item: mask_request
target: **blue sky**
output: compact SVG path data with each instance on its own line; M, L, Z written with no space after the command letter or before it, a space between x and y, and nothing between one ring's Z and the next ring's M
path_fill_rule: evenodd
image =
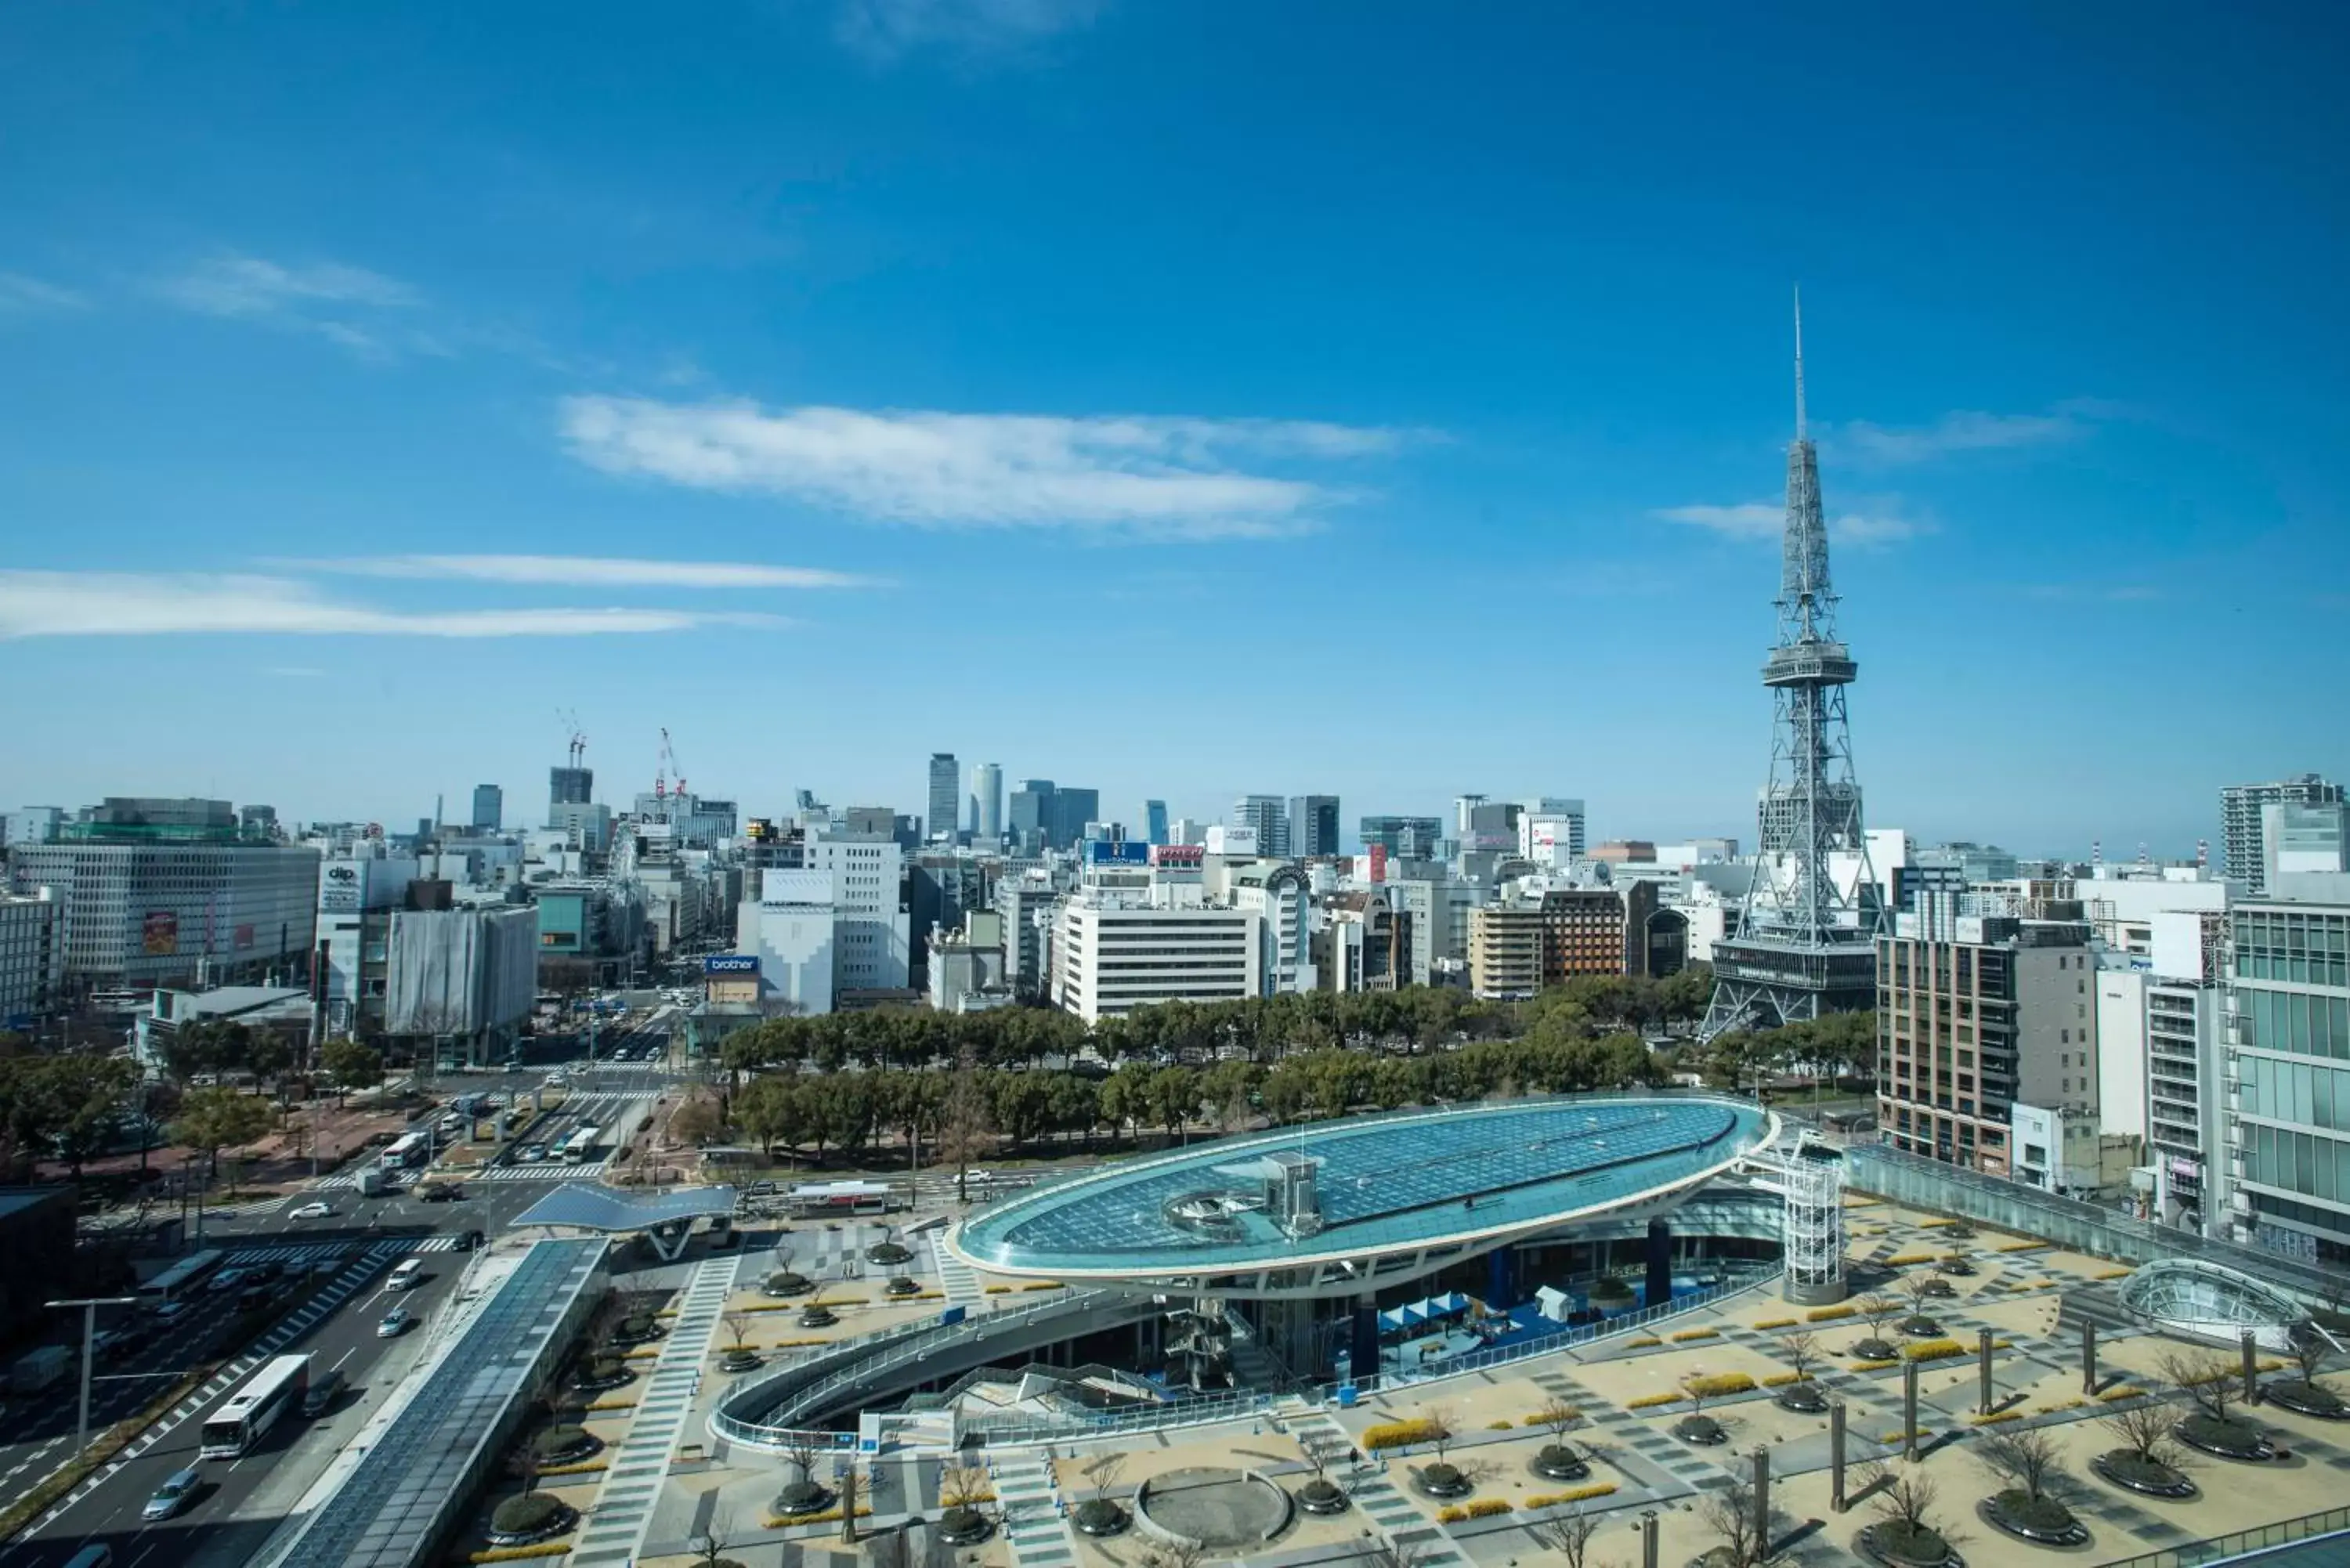
M607 799L650 784L663 723L694 785L774 810L796 788L919 810L930 750L1211 816L1241 792L1337 791L1347 813L1436 810L1459 791L1585 795L1598 836L1750 835L1770 715L1759 684L1790 405L1788 290L1799 279L1845 629L1863 664L1851 711L1872 822L2037 849L2189 852L2226 781L2350 767L2343 680L2350 392L2341 16L2327 7L1692 7L1656 19L1550 6L1143 5L1104 0L775 0L693 6L18 5L0 12L0 684L10 722L0 801L81 804L106 793L204 793L400 823L490 778L534 813L576 708Z

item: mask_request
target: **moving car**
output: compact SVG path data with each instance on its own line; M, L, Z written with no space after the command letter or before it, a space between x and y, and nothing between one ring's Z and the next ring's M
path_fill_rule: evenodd
M376 1332L378 1337L389 1338L397 1337L411 1327L416 1321L415 1314L404 1306L395 1306L380 1320Z
M159 1324L168 1324L187 1314L192 1309L192 1303L184 1298L177 1298L164 1303L154 1310L153 1317Z
M314 1418L325 1413L337 1400L345 1388L345 1375L339 1370L330 1369L310 1383L303 1397L300 1413L307 1418Z
M294 1220L305 1220L332 1217L334 1210L329 1203L323 1201L312 1201L291 1210L288 1217Z
M147 1521L158 1521L172 1519L191 1504L201 1484L201 1476L196 1469L187 1468L174 1472L165 1479L143 1507L141 1516Z
M206 1286L207 1293L222 1294L239 1288L246 1282L248 1277L246 1270L234 1268L224 1270L214 1275Z
M411 1289L422 1282L423 1277L421 1262L415 1258L410 1258L401 1262L393 1271L388 1282L388 1288L396 1291Z

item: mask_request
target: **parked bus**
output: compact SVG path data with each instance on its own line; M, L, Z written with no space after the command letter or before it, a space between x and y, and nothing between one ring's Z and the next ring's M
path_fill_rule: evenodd
M151 1304L160 1304L190 1293L208 1277L224 1260L224 1252L217 1250L206 1250L192 1254L140 1286L140 1294Z
M801 1218L883 1214L906 1206L894 1189L887 1183L859 1180L837 1180L829 1182L803 1184L794 1187L786 1196L792 1215Z
M394 1169L410 1168L425 1163L430 1157L430 1138L426 1131L405 1133L384 1150L380 1162L385 1168Z
M203 1459L236 1459L247 1451L287 1409L299 1405L307 1388L310 1355L292 1355L273 1358L241 1389L203 1422L200 1455Z
M561 1142L556 1150L556 1158L567 1163L579 1163L585 1161L596 1147L601 1136L599 1129L593 1126L581 1126Z

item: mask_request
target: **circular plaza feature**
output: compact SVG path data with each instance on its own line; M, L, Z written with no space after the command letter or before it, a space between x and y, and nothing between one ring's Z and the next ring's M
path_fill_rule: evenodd
M1228 1139L1118 1164L1035 1189L962 1220L946 1234L945 1249L965 1262L996 1275L1138 1288L1196 1287L1210 1279L1225 1297L1359 1295L1367 1260L1384 1282L1400 1282L1449 1260L1574 1223L1669 1204L1773 1140L1778 1119L1748 1102L1702 1095L1628 1094L1417 1110Z
M1135 1511L1149 1530L1166 1538L1197 1543L1213 1552L1257 1546L1279 1533L1290 1521L1291 1500L1281 1487L1256 1472L1213 1467L1197 1467L1175 1469L1145 1481L1135 1493Z

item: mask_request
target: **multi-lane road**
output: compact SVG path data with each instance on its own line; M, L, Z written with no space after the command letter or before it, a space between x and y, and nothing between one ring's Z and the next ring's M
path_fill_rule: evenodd
M558 1180L580 1179L594 1168L549 1164L495 1166L463 1177L462 1200L427 1203L410 1189L369 1199L347 1183L206 1218L203 1246L226 1252L225 1267L278 1266L280 1293L269 1328L257 1339L227 1349L235 1376L219 1373L139 1438L113 1465L0 1551L0 1568L57 1568L88 1543L111 1546L116 1568L225 1568L246 1562L338 1450L379 1407L423 1351L436 1314L470 1260L468 1231L494 1238ZM340 1371L349 1388L315 1421L290 1412L243 1459L198 1462L202 1420L247 1379L262 1355L308 1353L314 1376ZM111 1365L101 1359L93 1386L92 1430L138 1410L210 1358L236 1314L235 1291L203 1294L189 1313ZM76 1388L69 1379L0 1415L0 1507L22 1495L71 1456ZM642 1113L661 1085L654 1071L599 1071L581 1083L578 1064L566 1064L574 1083L558 1116L563 1128L590 1121L619 1135L621 1118ZM193 1503L170 1521L146 1522L140 1511L166 1476L193 1465L204 1479ZM390 1266L407 1254L423 1257L426 1282L410 1292L387 1292ZM396 1299L424 1320L400 1338L379 1337L376 1324ZM331 1216L296 1220L293 1211L314 1199L330 1203ZM480 1085L513 1092L516 1077L504 1074ZM642 1029L623 1036L650 1046L657 1036ZM560 1137L554 1124L533 1138Z

